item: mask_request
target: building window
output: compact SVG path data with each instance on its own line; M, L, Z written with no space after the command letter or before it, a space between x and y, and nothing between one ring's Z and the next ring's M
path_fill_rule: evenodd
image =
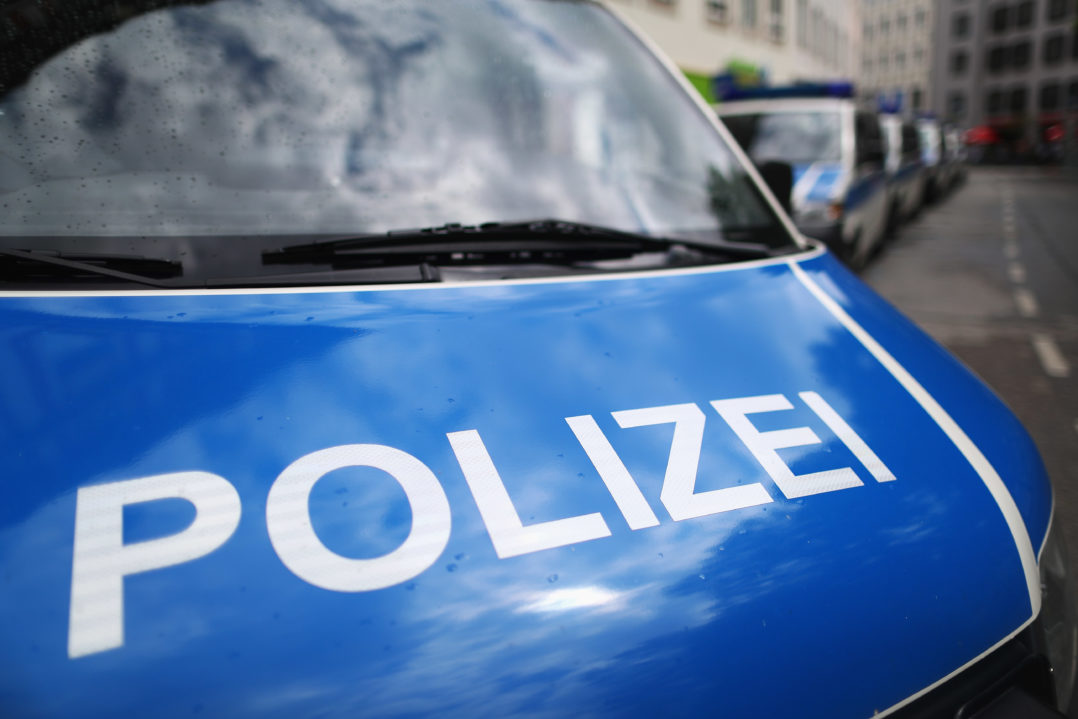
M1046 38L1043 48L1043 61L1045 65L1055 65L1062 61L1065 53L1065 36L1062 34L1056 34Z
M1001 45L988 49L986 66L988 71L993 74L1001 72L1004 68L1006 63L1006 48Z
M1078 110L1078 80L1073 80L1068 84L1067 103L1067 110Z
M1009 101L1009 109L1012 114L1019 115L1025 113L1027 104L1027 91L1025 87L1017 87L1011 90Z
M955 38L964 38L968 37L970 28L970 16L966 13L957 13L952 16L952 36Z
M917 87L912 88L910 95L911 97L911 106L914 111L919 111L922 109L923 97L923 93L921 89Z
M729 21L729 8L726 0L707 0L706 5L706 17L709 22L720 24L727 24Z
M915 66L919 67L923 64L924 54L923 48L919 47L914 48L914 62Z
M1006 31L1008 24L1008 8L1005 6L1000 6L991 10L990 17L990 27L993 33L999 34Z
M899 14L896 19L896 30L899 32L904 32L907 27L907 17L903 14Z
M918 29L924 27L926 20L926 14L924 9L917 9L915 13L915 25Z
M742 0L741 9L741 23L744 28L755 28L757 24L756 4L756 0Z
M775 42L782 42L784 39L784 25L783 0L770 0L770 14L768 24L768 34L770 39Z
M1031 42L1027 40L1018 43L1013 46L1011 50L1011 64L1014 69L1019 70L1027 69L1030 65L1031 61Z
M1072 36L1072 51L1071 55L1073 60L1078 60L1078 25L1076 25L1075 30Z
M1028 0L1027 1L1019 3L1016 9L1016 19L1015 24L1017 28L1027 28L1032 25L1034 13L1034 3Z
M1040 109L1044 112L1051 112L1058 111L1060 107L1061 84L1051 82L1042 85L1040 89Z
M865 23L863 27L863 39L867 41L871 40L873 36L873 27L870 23Z
M885 72L888 67L888 63L889 59L887 54L881 54L879 58L878 64L881 72Z
M1049 0L1047 7L1047 18L1049 22L1055 22L1065 19L1069 14L1070 5L1072 0Z
M964 93L959 91L955 91L950 93L948 100L948 112L951 118L958 120L962 119L965 114L965 108L966 101Z
M1002 105L1002 92L998 90L991 90L986 97L986 110L987 114L992 115L998 114L1000 112Z
M962 50L958 50L951 54L951 74L955 76L960 76L964 74L968 66L968 54Z

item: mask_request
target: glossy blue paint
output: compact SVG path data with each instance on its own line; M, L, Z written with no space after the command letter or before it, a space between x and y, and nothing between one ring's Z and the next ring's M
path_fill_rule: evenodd
M0 647L0 702L11 715L112 716L612 715L865 716L894 704L972 659L1030 618L1030 605L1013 539L981 480L925 412L799 282L787 265L781 263L723 271L552 282L303 294L0 298L0 384L5 500L0 506ZM383 443L413 454L434 470L450 501L454 526L439 562L412 580L383 590L351 594L319 590L290 573L272 551L265 525L265 496L280 471L302 455L333 445ZM236 486L244 507L238 531L219 550L193 562L131 576L125 582L126 643L118 649L71 660L66 651L75 490L91 484L192 469L218 473ZM1001 472L1036 538L1046 522L1048 483L1024 432L984 386L830 257L805 261L804 268L914 374L961 423ZM612 532L604 539L498 560L445 434L467 428L480 432L525 524L600 511ZM671 440L670 426L619 429L610 411L694 402L707 414L697 491L761 481L774 503L675 523L658 500ZM398 485L377 471L343 470L320 481L310 499L311 520L325 545L346 556L376 556L393 548L408 532L412 515ZM712 400L777 393L792 399L794 410L751 416L759 430L809 426L823 444L780 451L796 474L850 465L865 486L788 501L708 403ZM592 413L661 521L655 528L631 531L563 418ZM898 480L881 485L796 395L809 389L822 395L894 472ZM179 531L192 519L184 501L130 507L127 542Z
M868 173L852 181L846 194L845 205L847 211L851 211L882 193L886 191L886 174L881 170Z
M890 181L896 183L901 183L913 180L919 172L923 170L923 164L919 161L902 164L896 172L890 177Z
M1026 524L1035 550L1040 547L1046 535L1052 507L1052 495L1045 468L1034 443L1017 418L994 392L979 380L970 381L970 373L942 347L928 338L914 324L849 273L833 272L831 258L821 258L802 265L850 315L889 350L944 407L971 438L1008 485Z

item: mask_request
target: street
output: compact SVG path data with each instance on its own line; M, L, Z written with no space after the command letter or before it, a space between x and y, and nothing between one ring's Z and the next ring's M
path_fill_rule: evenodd
M1037 443L1055 488L1056 521L1063 522L1073 572L1078 571L1078 181L1065 179L1057 168L1004 168L972 167L965 182L938 203L924 209L916 219L898 230L897 235L862 275L869 284L956 355L1000 395L1021 420Z

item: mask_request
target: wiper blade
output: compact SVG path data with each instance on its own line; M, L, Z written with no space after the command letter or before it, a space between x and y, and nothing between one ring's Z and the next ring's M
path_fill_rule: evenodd
M582 223L549 219L521 222L494 222L477 225L448 224L443 226L337 238L331 240L295 245L263 252L263 263L270 264L329 263L335 266L347 266L424 261L434 264L459 264L581 261L630 257L641 252L664 251L680 246L710 254L740 259L754 259L772 256L774 251L765 244L653 236Z
M182 264L176 261L133 255L70 253L36 250L32 251L0 248L0 282L17 282L21 284L53 284L57 282L77 282L89 278L116 279L163 289L198 289L314 286L348 284L397 284L441 281L437 269L424 263L350 269L345 271L291 272L284 274L191 278L187 280L168 279L183 275ZM124 270L140 270L140 274Z
M25 250L0 248L0 281L11 282L51 282L59 280L68 281L86 278L109 278L161 288L175 288L175 284L162 280L183 275L182 263L172 260L131 255L84 253L65 253L49 250Z

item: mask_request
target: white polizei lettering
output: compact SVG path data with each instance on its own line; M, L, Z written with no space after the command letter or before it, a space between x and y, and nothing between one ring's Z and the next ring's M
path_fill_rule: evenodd
M706 417L697 405L691 403L612 412L613 417L622 428L638 427L674 423L672 443L660 498L675 522L772 502L772 498L760 483L756 483L710 490L705 492L694 493Z
M816 392L807 391L798 393L802 400L814 411L865 467L877 482L885 482L894 481L896 477L869 446L864 441L826 401Z
M600 514L594 513L524 526L511 500L500 476L478 432L474 429L446 434L448 438L493 544L498 558L506 558L610 536L611 532Z
M224 478L207 472L189 471L114 482L81 488L77 491L68 642L68 656L74 658L119 647L124 644L124 576L183 563L209 554L227 541L237 527L241 513L240 499L234 487ZM195 518L187 528L175 534L125 545L123 541L124 506L170 498L183 499L195 506Z
M776 452L781 449L818 444L822 441L810 428L806 427L760 432L748 419L746 415L793 409L792 405L784 395L777 394L761 396L713 401L712 405L760 463L786 497L790 499L859 486L863 484L851 468L846 467L800 475L795 475Z
M613 497L615 502L624 516L630 528L634 530L657 526L660 522L628 471L591 415L583 415L565 418L567 422Z
M282 472L271 487L266 503L266 522L271 544L284 565L302 579L321 588L343 592L357 592L381 589L409 580L427 569L438 559L448 542L451 528L451 510L443 488L431 470L414 456L392 447L372 444L353 444L333 447L308 454L295 461ZM310 521L309 496L316 482L331 471L349 467L369 467L381 470L396 480L404 491L411 510L412 522L408 536L396 549L380 557L364 559L344 557L328 549L317 536Z

